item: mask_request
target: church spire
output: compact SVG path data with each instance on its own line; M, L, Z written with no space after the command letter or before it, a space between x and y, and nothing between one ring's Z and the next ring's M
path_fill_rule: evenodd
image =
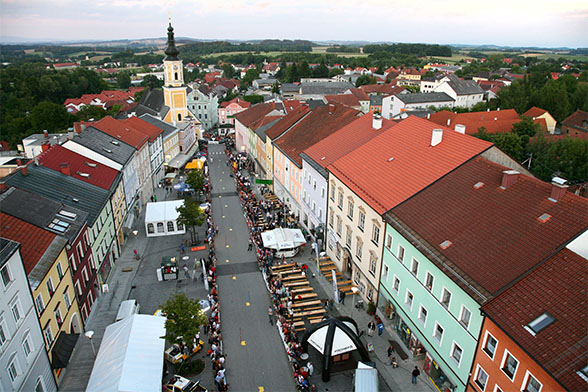
M168 36L167 47L164 52L166 56L165 60L175 61L180 59L178 59L179 50L175 47L174 30L170 21L168 29Z

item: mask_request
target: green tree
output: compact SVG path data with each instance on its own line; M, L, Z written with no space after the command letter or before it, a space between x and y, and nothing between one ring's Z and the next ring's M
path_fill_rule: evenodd
M184 341L192 350L193 346L193 340L200 330L201 325L207 320L203 313L199 303L196 299L188 298L185 293L180 292L175 294L163 304L161 305L161 309L165 314L167 318L165 323L166 331L165 339L171 344L178 343Z
M199 195L203 188L205 181L204 177L201 170L196 169L189 172L185 181L191 188L193 188L197 197L197 200L199 200Z
M79 111L75 115L79 122L80 121L88 121L91 119L96 120L96 121L108 115L108 112L100 106L94 105L86 105Z
M329 76L329 70L325 63L324 59L323 59L318 66L315 67L312 71L312 76L316 78L325 78Z
M119 88L123 89L127 89L129 88L131 84L131 80L130 75L128 72L122 72L118 73L116 78Z
M33 129L40 131L41 130L47 130L50 132L67 129L72 124L75 119L73 115L69 114L63 105L53 103L44 101L36 105L31 112L30 118Z
M359 76L356 81L356 87L359 87L363 85L374 84L378 83L377 82L375 77L371 76L366 74L366 75Z
M298 68L295 62L293 63L287 68L285 78L287 83L291 83L298 82L300 81L300 77L299 75Z
M222 66L223 73L223 77L228 78L233 78L234 74L235 74L235 70L232 64L226 63Z
M328 71L328 77L331 78L338 75L344 74L344 72L342 69L338 68L334 68Z
M255 80L259 78L259 71L255 68L247 70L242 80L245 83L249 85Z
M539 125L535 123L532 118L526 116L522 116L520 122L513 124L512 129L513 132L522 138L526 137L527 139L536 135L540 129Z
M163 81L156 77L155 75L149 74L144 77L141 83L141 87L142 86L153 89L157 88L161 88L163 85Z
M308 78L310 77L312 73L309 65L307 61L305 59L300 65L299 70L299 74L300 78Z
M571 114L572 110L564 83L560 83L557 81L549 80L538 92L538 106L546 110L559 122L563 120Z
M529 107L529 97L527 92L527 88L524 82L519 80L516 80L509 86L504 87L499 91L497 99L497 107L504 109L515 109L520 114L524 113Z
M205 220L205 216L202 210L199 205L194 199L190 197L185 197L183 205L176 208L179 214L177 222L183 225L189 229L191 236L191 240L192 244L196 244L196 227L202 226Z

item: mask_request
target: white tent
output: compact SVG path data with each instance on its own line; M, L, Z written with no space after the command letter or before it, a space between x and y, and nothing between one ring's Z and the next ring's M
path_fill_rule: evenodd
M333 338L331 354L333 356L342 354L357 349L357 347L353 341L344 331L337 327ZM328 324L313 332L313 334L308 338L308 342L322 354L324 354L324 348L326 341L326 336L329 328ZM355 332L356 332L355 326L348 322L343 322L349 327Z
M355 392L377 392L379 387L378 384L378 373L377 369L361 362L358 362L358 366L355 373Z
M165 342L163 338L166 332L165 325L165 318L156 316L135 314L107 327L90 377L86 392L161 392Z
M278 250L295 248L306 243L306 241L300 229L290 229L278 228L270 231L266 231L261 234L264 247Z
M172 200L168 201L147 203L145 218L145 229L148 237L164 236L182 234L186 232L185 227L179 227L176 221L179 215L176 208L184 204L184 200Z

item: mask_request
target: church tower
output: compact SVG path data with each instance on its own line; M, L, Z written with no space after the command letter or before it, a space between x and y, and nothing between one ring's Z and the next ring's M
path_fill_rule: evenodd
M164 104L170 108L164 119L165 122L183 121L189 114L187 107L187 86L184 85L183 72L183 62L178 58L179 52L175 45L174 31L170 21L168 29L168 36L167 47L165 51L164 66Z

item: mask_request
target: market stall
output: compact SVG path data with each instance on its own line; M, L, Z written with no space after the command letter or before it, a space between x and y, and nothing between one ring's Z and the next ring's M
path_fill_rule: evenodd
M176 280L178 277L178 271L179 273L176 257L164 256L162 258L160 267L157 271L158 280L161 281Z
M183 206L184 202L183 200L172 200L168 201L147 203L145 218L145 227L147 237L152 237L174 235L186 233L185 227L177 222L179 215L176 207Z
M293 257L297 254L302 245L306 244L305 237L300 229L293 229L277 228L277 229L266 231L261 234L264 248L274 249L277 251L276 256Z

